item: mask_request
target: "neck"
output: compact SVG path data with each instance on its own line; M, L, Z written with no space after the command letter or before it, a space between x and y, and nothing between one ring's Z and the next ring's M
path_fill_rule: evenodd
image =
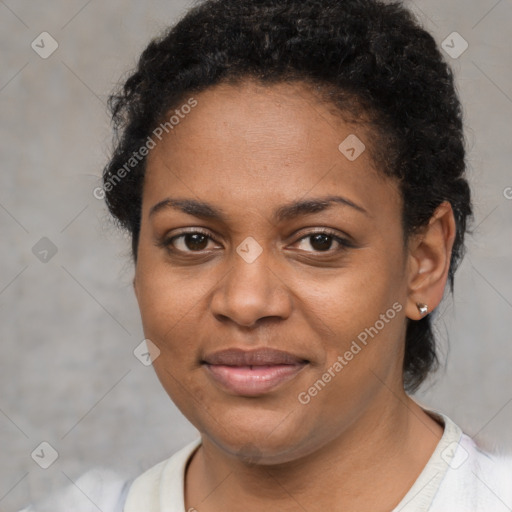
M247 464L227 454L205 436L202 444L187 468L185 497L187 510L193 507L202 512L214 512L222 510L236 510L240 503L244 503L244 512L267 510L297 510L299 505L306 510L337 510L342 505L344 511L372 510L376 512L391 510L398 504L420 474L442 436L442 428L411 399L404 393L400 396L391 394L388 389L389 400L380 401L380 406L367 410L346 430L313 453L287 463L270 465Z

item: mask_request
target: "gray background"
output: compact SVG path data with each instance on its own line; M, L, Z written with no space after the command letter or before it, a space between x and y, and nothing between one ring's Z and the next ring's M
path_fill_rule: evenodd
M93 466L103 465L133 477L196 437L197 433L179 413L160 386L151 367L144 367L132 353L143 338L137 306L131 288L132 271L127 238L111 224L103 204L92 196L109 151L111 136L105 101L116 82L132 68L146 43L192 4L184 1L58 0L48 1L0 0L0 90L1 132L0 215L1 237L0 304L1 345L0 382L0 511L11 510L66 484ZM455 30L469 42L469 48L458 59L447 58L453 65L466 114L470 173L475 202L474 234L468 239L468 254L458 274L456 294L443 303L437 324L446 365L417 396L425 404L440 409L485 445L512 451L512 341L510 333L512 306L512 200L511 145L512 83L512 52L510 42L512 0L429 0L408 3L440 43ZM48 469L42 470L29 455L44 440L56 448L60 458ZM60 44L56 52L43 60L30 45L45 30ZM42 237L49 238L59 251L44 263L31 250Z

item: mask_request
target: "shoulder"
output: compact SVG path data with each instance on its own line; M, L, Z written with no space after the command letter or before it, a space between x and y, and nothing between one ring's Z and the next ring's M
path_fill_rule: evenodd
M130 487L125 504L124 512L139 512L143 510L150 511L163 509L171 511L184 511L184 499L183 494L186 466L192 455L201 444L202 439L198 438L181 449L169 458L157 464L135 479Z
M135 512L159 510L161 500L173 504L183 503L183 491L185 468L190 457L201 443L200 437L183 448L169 458L155 465L133 480L129 480L115 472L104 468L96 468L84 474L76 481L71 483L58 492L19 511L20 512L99 512ZM159 485L165 479L165 486Z
M441 485L433 501L432 512L449 510L453 512L473 512L477 510L483 512L503 512L512 510L512 455L487 452L476 444L474 440L463 433L459 442L453 446L453 456L448 461L448 468Z
M123 499L129 487L130 481L110 470L102 468L96 468L85 473L75 482L71 483L58 492L21 510L20 512L96 512L99 508L103 512L122 512Z

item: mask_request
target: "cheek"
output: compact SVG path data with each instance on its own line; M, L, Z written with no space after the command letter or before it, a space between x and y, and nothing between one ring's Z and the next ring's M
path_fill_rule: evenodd
M149 262L142 257L138 259L137 280L137 295L145 337L153 342L160 351L159 355L153 362L153 368L163 387L173 401L193 423L197 412L195 408L200 404L202 409L208 409L204 381L198 373L199 343L200 334L197 318L199 304L207 290L200 282L189 283L185 287L182 279L178 279L176 273L161 265Z
M305 306L309 303L312 307L303 307L310 315L314 315L319 324L329 327L329 335L320 338L323 357L304 387L300 389L299 401L311 413L309 417L321 418L326 428L351 419L365 409L377 395L388 388L382 382L389 382L388 375L401 373L401 360L405 330L404 308L398 272L395 280L379 265L371 268L366 266L365 271L357 272L353 269L341 274L305 298ZM333 411L339 413L340 417L333 415Z
M359 400L365 401L364 395L371 396L382 387L381 380L385 380L390 371L400 372L405 330L404 308L406 293L401 251L362 249L356 263L338 271L325 281L316 281L314 287L309 286L313 281L304 280L300 285L304 302L302 311L311 317L310 326L314 321L329 334L321 338L323 357L321 363L316 369L316 378L329 380L328 391L315 401L317 405L340 401L350 407L356 407Z
M144 326L146 328L161 336L167 331L180 327L194 311L208 293L214 282L211 277L211 273L206 269L200 269L196 266L177 268L170 265L166 259L165 253L151 244L143 230L141 236L135 277L137 298Z
M191 321L195 311L207 290L207 285L199 279L188 282L186 286L176 273L169 270L167 266L144 257L144 251L141 251L137 265L136 280L137 298L141 315L145 336L158 346L162 356L172 355L169 361L174 361L177 355L191 353L190 348L194 341L192 335L197 326L197 322Z
M301 276L297 274L294 280L294 292L302 303L303 314L319 319L333 333L344 333L354 336L363 329L372 325L396 302L402 303L404 301L406 286L400 257L397 253L389 257L381 257L375 249L359 249L360 253L353 259L353 263L327 274L320 273Z

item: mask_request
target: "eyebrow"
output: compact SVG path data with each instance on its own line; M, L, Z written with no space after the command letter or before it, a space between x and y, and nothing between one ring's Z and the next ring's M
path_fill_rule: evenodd
M362 207L350 200L341 196L331 196L295 201L284 205L274 210L272 217L274 221L282 222L303 215L317 213L325 210L336 204L347 206L367 216L371 215ZM196 217L208 220L217 220L227 224L227 217L222 209L216 207L206 202L198 201L193 199L167 198L155 204L150 210L149 216L154 216L157 212L171 208Z

